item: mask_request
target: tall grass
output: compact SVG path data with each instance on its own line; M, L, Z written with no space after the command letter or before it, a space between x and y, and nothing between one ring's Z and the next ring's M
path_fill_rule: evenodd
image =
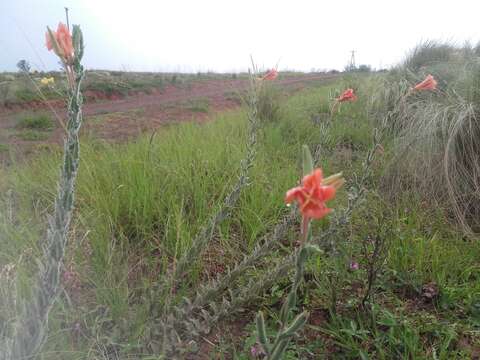
M459 47L446 43L427 42L416 47L402 64L380 82L382 90L377 92L372 102L375 114L382 127L392 135L394 140L393 158L386 179L386 188L391 188L393 193L414 189L424 196L424 200L444 209L446 214L470 234L478 230L480 210L479 186L480 176L478 165L480 158L478 136L480 129L477 117L479 113L479 97L478 93L480 60L470 46ZM408 88L430 73L439 81L439 88L436 92L408 94Z

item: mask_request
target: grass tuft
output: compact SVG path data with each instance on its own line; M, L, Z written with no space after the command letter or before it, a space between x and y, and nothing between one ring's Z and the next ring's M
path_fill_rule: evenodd
M43 114L32 114L21 117L17 123L16 127L20 129L43 130L50 130L55 126L49 115Z

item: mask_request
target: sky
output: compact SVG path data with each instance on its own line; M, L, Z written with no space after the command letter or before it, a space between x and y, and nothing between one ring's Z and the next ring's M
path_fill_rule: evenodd
M344 69L354 49L356 64L368 64L375 68L385 68L396 64L419 42L429 40L449 41L462 45L466 41L476 44L480 39L478 24L480 0L382 0L347 0L337 1L315 0L274 1L264 0L129 0L0 0L0 71L15 71L17 62L21 59L28 60L35 70L51 70L59 68L56 57L44 48L46 25L55 29L59 21L65 21L65 7L69 7L70 23L81 25L86 45L84 64L90 69L141 71L165 71L194 72L201 71L234 72L245 70L250 66L250 55L261 68L277 67L281 70Z

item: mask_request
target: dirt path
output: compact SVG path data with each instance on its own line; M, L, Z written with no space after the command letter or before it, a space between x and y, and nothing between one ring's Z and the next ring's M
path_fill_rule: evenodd
M179 102L197 98L212 98L225 97L225 93L239 91L246 89L248 85L248 81L244 80L210 80L208 81L191 83L187 88L181 88L170 86L166 87L164 91L149 95L138 95L126 98L122 100L111 101L107 103L94 103L85 105L84 110L85 115L93 115L101 113L114 112L121 112L139 108L143 108L151 106L157 106L163 104ZM293 78L276 81L280 85L290 87L294 85L301 85L313 81L324 80L333 77L332 75L310 75L299 78Z
M197 81L181 86L167 86L161 90L154 91L150 94L139 93L122 99L97 102L86 102L83 108L85 123L83 131L91 136L115 142L124 141L145 132L169 123L188 120L202 121L216 112L234 108L239 106L238 93L248 87L248 80L215 80ZM0 163L8 163L13 153L18 158L49 146L62 143L63 133L59 126L47 134L43 134L44 138L40 139L25 139L24 135L15 128L19 113L26 110L0 109L0 143L5 148L0 153ZM306 75L275 81L278 86L288 92L294 91L302 88L310 83L327 80L337 75ZM58 114L65 114L65 109L60 107L61 103L57 101L52 103ZM41 111L48 111L48 107L42 106Z

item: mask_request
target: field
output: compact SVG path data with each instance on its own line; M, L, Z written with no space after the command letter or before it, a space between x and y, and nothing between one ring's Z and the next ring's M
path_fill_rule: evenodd
M290 315L308 312L306 323L294 331L285 346L284 359L470 359L480 358L480 244L478 240L478 158L479 54L473 49L430 43L418 47L405 62L387 73L284 74L272 81L249 80L247 74L186 77L185 83L156 90L161 75L143 75L141 91L121 98L87 98L74 211L60 275L61 291L48 315L48 332L39 359L263 359L258 312L263 312L266 336L273 342L278 332L286 329L282 316L284 302L293 287L297 299ZM63 130L49 110L40 103L33 107L9 103L0 114L0 155L3 161L0 171L0 335L7 339L23 302L32 295L38 260L42 258L48 214L52 214L61 163ZM318 249L306 258L300 283L295 283L302 243L300 210L284 203L285 192L299 184L308 158L302 145L310 149L315 167L322 167L325 176L341 172L345 182L328 206L334 210L322 219L312 221L309 243ZM430 73L439 81L436 91L416 91L409 89ZM350 87L359 99L334 104L336 98ZM51 104L57 113L65 112L55 98ZM133 90L141 87L131 79L124 82ZM86 83L86 94L94 82ZM117 74L127 80L130 74Z
M95 71L88 74L84 92L86 101L83 111L88 118L84 127L84 132L109 141L123 141L168 123L185 120L204 121L209 114L237 107L242 104L242 95L248 86L248 77L244 74L227 75L223 74L159 74L155 75L147 73L138 74L101 72L102 77ZM26 101L19 96L9 102L8 96L0 97L0 162L10 163L12 159L22 158L26 154L33 153L49 144L61 145L63 140L63 132L56 117L65 118L65 101L61 98L62 94L60 90L66 86L59 81L48 89L36 84L36 79L26 79L24 74L8 75L2 75L12 80L0 83L6 90L7 94L14 93L14 88L23 88L35 94L35 99ZM283 85L282 90L295 92L307 84L335 77L331 74L317 74L285 73L277 81ZM122 88L133 89L129 92L122 92L116 88L110 92L103 90L93 90L92 84L101 89L117 83L122 84ZM31 122L43 117L48 124L22 124L27 119L32 118ZM152 77L171 80L161 82L154 87L148 79ZM42 101L46 90L50 90L56 96L49 100ZM61 78L61 74L48 74L55 78Z

